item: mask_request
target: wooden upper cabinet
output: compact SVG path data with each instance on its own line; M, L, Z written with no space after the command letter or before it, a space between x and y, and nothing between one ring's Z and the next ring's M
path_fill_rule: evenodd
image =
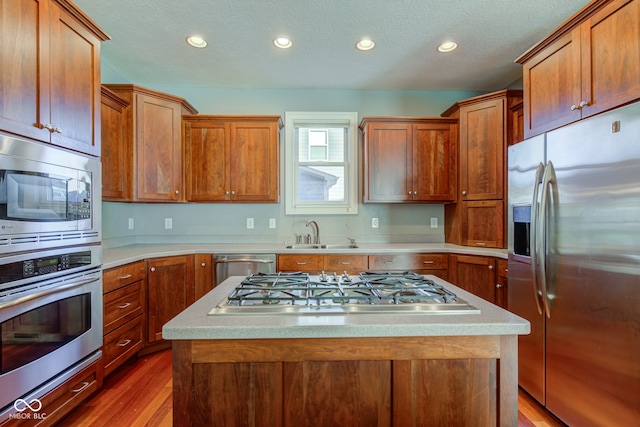
M102 199L122 201L133 199L133 189L131 183L133 179L133 156L131 144L124 143L130 133L131 124L127 114L127 108L131 105L103 85L101 92L101 112L102 166L103 177L102 182Z
M523 79L525 95L524 114L524 134L527 138L633 101L640 97L640 0L594 0L568 20L546 38L515 61L523 65Z
M364 138L364 183L363 202L383 202L387 203L410 202L444 202L453 200L455 192L455 145L457 120L437 118L381 117L364 117L360 125Z
M194 202L223 202L227 201L276 203L279 199L279 135L282 124L280 116L227 116L191 115L184 117L184 129L187 200Z
M5 0L0 3L3 24L0 28L0 63L12 65L0 68L0 92L2 96L0 103L0 129L5 131L95 156L100 156L100 42L109 39L89 18L67 1L33 0Z
M103 175L108 182L126 180L123 200L114 195L102 198L109 200L139 201L146 202L184 202L185 198L183 189L182 114L193 114L198 112L186 100L164 93L133 85L108 85L104 86L128 103L124 120L127 125L126 133L122 140L118 139L122 135L116 133L102 134L106 137L103 141L104 152L115 152L125 157L124 171L103 168ZM126 156L133 156L133 161L128 161ZM112 174L121 174L122 176L113 178ZM104 117L105 126L110 117Z

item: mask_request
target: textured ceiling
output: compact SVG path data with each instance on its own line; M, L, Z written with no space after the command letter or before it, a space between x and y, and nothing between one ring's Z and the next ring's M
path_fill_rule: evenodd
M588 0L449 0L180 0L74 0L79 7L113 38L102 45L102 61L133 83L151 86L180 86L238 88L306 88L493 91L504 88L521 78L521 67L512 61L587 4ZM196 32L210 42L206 49L194 49L185 44L185 37ZM436 51L437 45L448 39L456 40L460 47L452 53L442 55ZM377 46L369 52L358 52L354 46L361 37L371 37ZM287 50L275 49L271 40L284 34L293 40L293 47Z

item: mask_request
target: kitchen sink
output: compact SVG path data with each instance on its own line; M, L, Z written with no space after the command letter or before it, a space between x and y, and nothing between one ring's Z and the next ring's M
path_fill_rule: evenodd
M287 249L296 249L300 250L313 249L335 249L333 250L342 249L351 249L360 247L356 244L288 244L284 247Z

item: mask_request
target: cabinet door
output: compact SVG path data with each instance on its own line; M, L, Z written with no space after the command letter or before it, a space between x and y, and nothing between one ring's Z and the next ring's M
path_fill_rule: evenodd
M133 199L133 161L132 144L130 138L130 123L128 119L127 108L129 104L107 89L103 87L101 106L101 134L102 192L103 199L113 201L127 201Z
M51 134L51 143L67 148L100 157L100 41L68 14L56 7L51 7L50 65L51 119L54 130Z
M142 94L135 94L136 110L135 127L137 158L137 201L182 201L182 161L181 138L181 106L177 103Z
M496 292L495 296L496 300L496 305L500 306L501 308L508 309L508 261L504 259L497 259L496 264Z
M475 200L502 199L504 192L505 136L505 98L499 98L461 107L460 114L460 187L462 200Z
M207 293L214 288L213 263L212 254L195 254L195 301Z
M147 261L148 273L148 343L162 340L162 326L194 302L194 256L177 256L171 257L151 259Z
M412 125L404 123L370 123L366 125L365 134L364 161L364 202L400 202L412 200L412 183L408 177L411 176L412 160Z
M640 98L640 0L617 0L610 2L581 26L581 44L582 96L580 100L589 103L581 109L582 119Z
M524 99L524 134L526 138L542 133L546 131L580 119L580 111L577 107L581 97L580 58L580 30L577 29L563 36L524 64L523 73Z
M0 78L0 129L49 143L51 134L43 125L49 122L49 57L48 53L49 35L49 0L5 0L0 3Z
M504 247L505 222L504 221L504 203L500 200L489 200L485 201L476 201L462 202L462 244L466 246L473 246L499 248Z
M474 256L451 255L449 277L450 281L457 286L471 293L492 303L496 303L495 296L495 282L496 278L495 271L495 259L490 257Z
M230 143L230 123L214 122L186 121L185 126L185 155L187 191L187 201L216 201L231 200L229 181L230 171L229 153Z
M413 140L412 185L413 191L412 198L416 201L453 201L455 197L455 163L453 155L452 126L447 124L419 124L413 126Z
M231 200L262 202L277 202L279 198L278 184L279 178L278 155L278 123L248 122L232 122L231 127L231 146L229 152L230 180Z

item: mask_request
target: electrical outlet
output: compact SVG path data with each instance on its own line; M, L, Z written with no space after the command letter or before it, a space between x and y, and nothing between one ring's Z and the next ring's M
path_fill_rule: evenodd
M372 228L379 228L379 219L377 218L372 218L372 222L371 224Z
M269 221L269 228L274 229L276 228L276 219L274 218L270 218Z
M246 227L248 229L254 229L254 218L247 218Z
M172 218L165 218L165 229L172 229Z
M129 230L133 230L134 228L134 218L128 218L128 228Z
M437 228L438 226L438 218L436 217L431 217L430 220L430 224L431 228Z

